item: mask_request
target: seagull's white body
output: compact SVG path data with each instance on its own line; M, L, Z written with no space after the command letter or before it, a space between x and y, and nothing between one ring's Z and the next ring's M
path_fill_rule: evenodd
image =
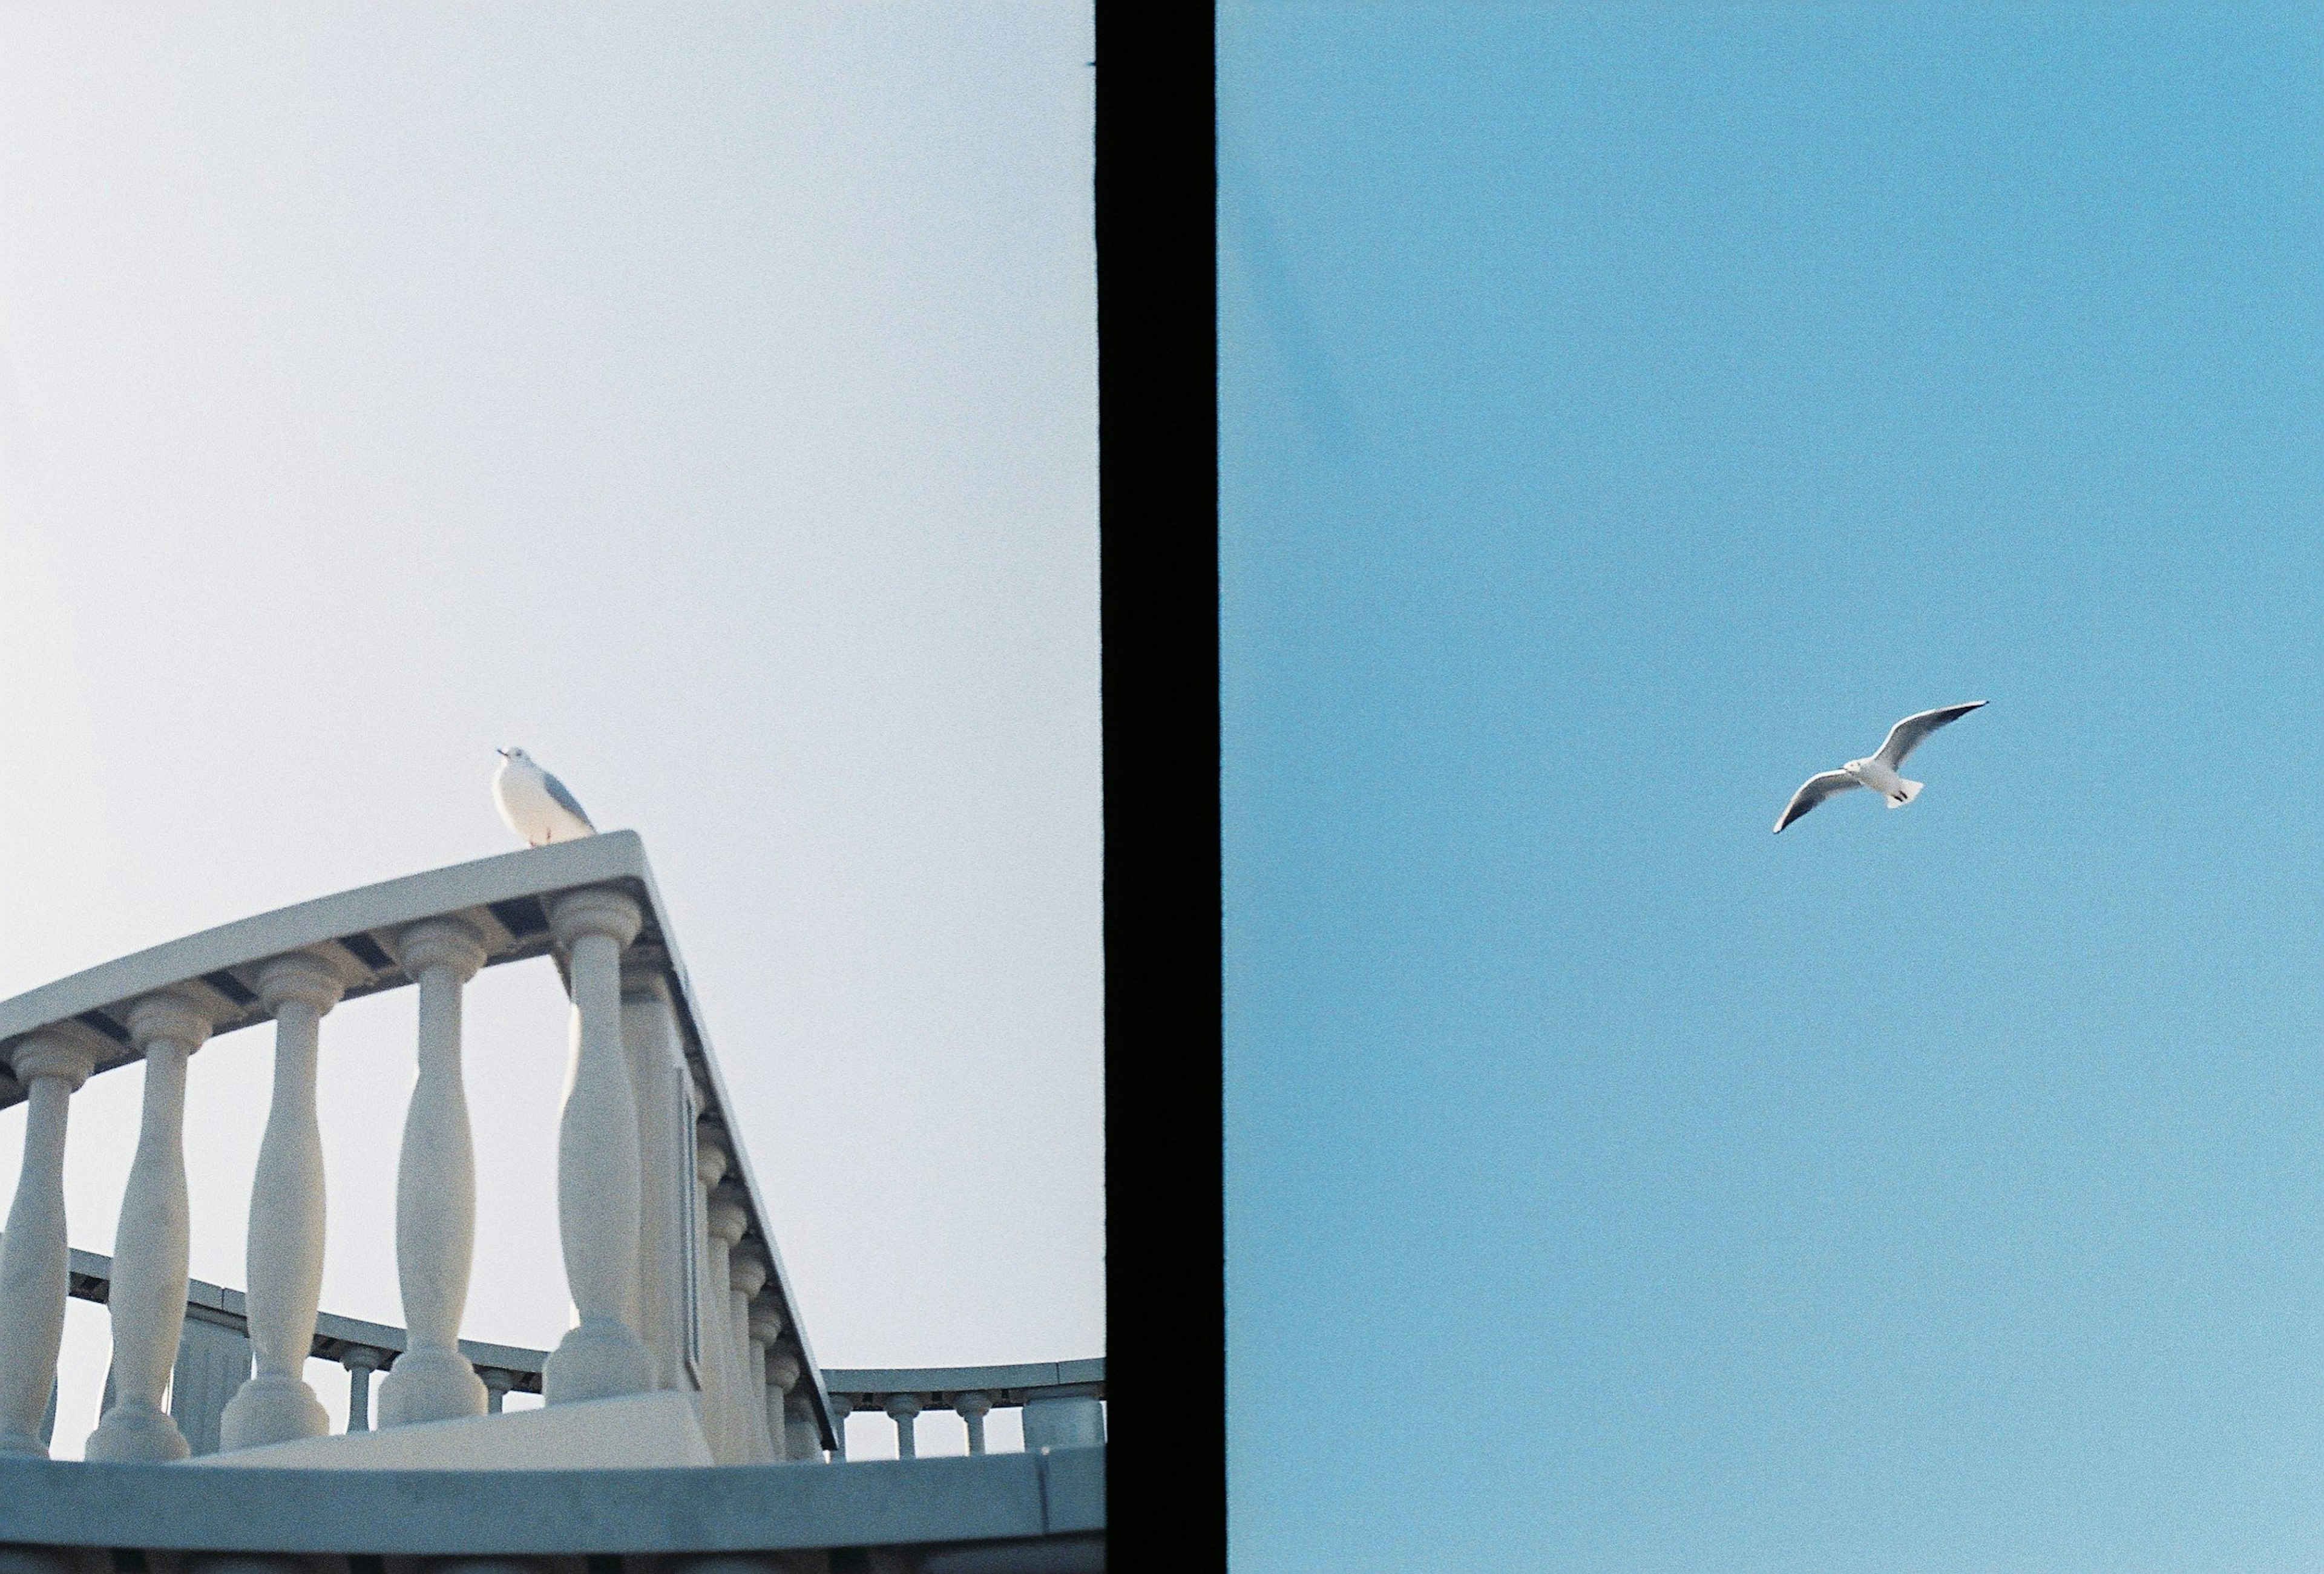
M1848 762L1840 768L1863 787L1881 793L1887 800L1888 807L1901 807L1920 791L1923 784L1907 780L1875 757Z
M1906 717L1893 727L1880 750L1870 757L1849 761L1838 769L1812 777L1793 796L1774 828L1777 833L1832 795L1862 787L1880 793L1890 808L1901 807L1917 796L1924 784L1902 778L1897 768L1929 734L1987 703L1981 701L1938 708Z
M559 780L541 768L520 747L502 750L503 761L493 778L494 798L503 821L530 846L594 835L595 830L578 803Z

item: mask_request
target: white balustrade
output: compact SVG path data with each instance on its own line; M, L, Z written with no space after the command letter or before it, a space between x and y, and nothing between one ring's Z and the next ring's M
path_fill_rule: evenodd
M987 1451L983 1421L993 1406L991 1397L987 1394L973 1391L954 1395L953 1407L964 1422L967 1434L968 1452L972 1455L981 1455Z
M647 1392L654 1382L653 1360L630 1322L639 1301L640 1148L635 1099L622 1029L620 954L641 929L643 916L635 900L615 890L586 889L558 897L549 914L553 934L566 953L573 1001L571 1063L560 1123L558 1158L559 1228L566 1271L576 1320L546 1365L543 1393L550 1404Z
M487 955L480 934L456 919L435 919L406 928L396 939L397 961L418 985L417 1072L402 1136L397 1189L397 1271L410 1343L393 1363L380 1394L380 1422L383 1428L485 1414L487 1390L456 1344L472 1270L475 1203L475 1157L462 1068L462 1004L464 986L483 966Z
M370 1415L371 1380L382 1365L382 1353L365 1347L358 1346L346 1350L340 1362L349 1374L349 1402L347 1432L352 1433L371 1431Z
M750 1367L755 1401L752 1413L753 1434L762 1459L779 1463L785 1457L785 1443L779 1412L781 1395L770 1395L768 1384L768 1355L784 1329L786 1321L771 1295L758 1294L749 1305Z
M760 1462L771 1453L763 1436L763 1349L755 1349L751 1329L751 1302L765 1282L770 1270L767 1257L753 1240L730 1252L730 1333L733 1348L735 1441L742 1461Z
M721 1287L705 1307L705 1355L713 1370L706 1378L706 1397L715 1396L715 1415L706 1414L706 1431L713 1455L721 1463L742 1463L750 1459L742 1394L748 1385L736 1344L732 1285L732 1254L748 1229L749 1217L732 1182L724 1182L713 1190L707 1210L713 1284Z
M24 1088L28 1110L19 1180L0 1247L0 1454L47 1456L42 1424L53 1394L68 1292L69 1251L63 1184L63 1156L69 1098L93 1072L97 1058L88 1047L60 1035L40 1034L18 1044L9 1059L15 1080Z
M164 1462L189 1457L191 1446L164 1406L185 1319L189 1245L189 1209L183 1144L183 1118L189 1059L209 1037L212 1022L189 996L173 990L143 998L128 1010L126 1025L145 1062L141 1129L115 1232L115 1268L107 1296L113 1349L113 1401L85 1446L88 1459L119 1462Z
M809 1399L803 1390L791 1393L788 1398L785 1412L787 1459L791 1463L822 1462L824 1457L819 1432Z
M228 1450L326 1434L328 1416L302 1376L319 1307L326 1220L325 1177L316 1101L320 1018L337 1003L346 987L337 968L321 954L299 953L268 962L258 972L258 993L277 1025L272 1099L254 1181L246 1251L248 1321L256 1370L227 1405L221 1422L221 1449Z
M652 1358L655 1389L684 1389L691 1385L684 1358L695 1346L687 1335L687 1321L693 1315L687 1238L696 1228L694 1197L696 1100L685 1054L682 1031L660 966L639 958L623 965L622 1005L622 1036L632 1077L640 1138L641 1171L640 1269L636 1329Z
M106 1284L114 1348L101 1417L87 1445L91 1460L159 1462L187 1459L193 1447L240 1450L324 1436L330 1422L304 1375L319 1321L327 1205L318 1104L321 1021L350 990L392 986L375 947L383 943L416 989L417 1051L397 1176L397 1267L407 1330L401 1353L334 1331L326 1341L348 1372L350 1431L501 1413L514 1374L475 1369L457 1340L473 1270L476 1209L475 1142L462 1072L463 992L496 948L530 934L498 899L429 916L409 906L399 928L281 934L274 943L299 946L259 962L208 962L198 979L149 971L141 994L99 1008L123 1026L145 1065L143 1111ZM570 985L570 1063L558 1118L558 1226L575 1323L539 1368L549 1404L697 1386L706 1440L719 1463L821 1459L816 1384L806 1380L779 1296L733 1149L689 1052L689 1029L669 961L658 947L625 956L648 916L628 890L595 885L540 897ZM0 1246L0 1453L45 1455L69 1278L62 1174L69 1100L113 1049L95 1030L111 1024L86 1011L22 1037L5 1055L27 1105L23 1168ZM194 1385L212 1395L186 1418L169 1413L187 1345L189 1218L184 1133L189 1062L215 1031L251 1025L262 1011L275 1023L271 1099L250 1195L244 1312L226 1324L213 1300L194 1310L243 1354ZM911 1422L892 1405L909 1454Z
M775 1446L773 1455L775 1462L796 1462L809 1457L797 1447L798 1440L793 1435L791 1395L803 1371L798 1357L787 1348L776 1348L769 1350L763 1367L769 1429Z
M846 1433L846 1421L853 1412L853 1402L847 1395L834 1394L829 1396L829 1401L835 1446L831 1452L830 1460L834 1463L844 1463L847 1458Z
M1029 1452L1047 1447L1075 1447L1102 1445L1105 1441L1102 1401L1090 1394L1065 1394L1029 1397L1020 1410L1025 1448Z
M900 1459L916 1458L916 1419L923 1407L921 1399L916 1395L899 1394L890 1395L883 1408L895 1424L898 1435L898 1456Z

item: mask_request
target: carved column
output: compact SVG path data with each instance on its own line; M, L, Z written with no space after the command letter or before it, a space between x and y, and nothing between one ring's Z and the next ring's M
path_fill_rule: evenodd
M845 1462L847 1456L846 1422L853 1411L853 1399L844 1395L832 1393L828 1397L835 1445L830 1456L830 1462L836 1463Z
M971 1455L982 1455L986 1450L984 1420L993 1406L991 1395L981 1392L968 1392L954 1396L954 1408L963 1420L967 1431L968 1451Z
M351 1348L342 1358L341 1364L349 1372L349 1404L347 1431L353 1433L371 1431L370 1413L371 1384L373 1376L382 1366L382 1352L364 1347ZM388 1424L383 1416L383 1424Z
M744 1462L763 1460L770 1453L763 1441L763 1350L755 1351L751 1329L751 1302L770 1274L768 1259L754 1241L730 1251L730 1332L737 1382L735 1391L735 1441Z
M472 1269L475 1209L474 1147L461 1062L462 990L487 959L480 934L457 919L436 919L413 925L397 936L397 961L418 985L417 1073L404 1128L397 1175L397 1270L410 1341L381 1386L380 1420L383 1428L479 1415L486 1413L487 1392L456 1343Z
M317 1321L324 1255L326 1204L323 1159L316 1101L320 1021L345 990L340 972L322 957L302 952L271 961L258 973L259 996L277 1024L272 1101L257 1162L246 1249L248 1323L256 1369L227 1405L221 1421L221 1451L326 1434L328 1417L302 1375Z
M573 1001L573 1055L560 1125L558 1160L559 1228L566 1271L577 1321L546 1362L543 1390L549 1404L644 1393L653 1384L652 1360L629 1321L637 1303L641 1176L634 1091L622 1036L620 963L622 952L640 930L643 917L635 900L615 890L588 889L558 898L550 914L552 931L567 954Z
M748 1335L755 1401L752 1413L752 1429L762 1459L780 1463L786 1456L780 1413L781 1395L769 1393L769 1353L785 1327L785 1321L770 1296L757 1296L749 1306Z
M788 1461L793 1463L825 1462L820 1433L805 1388L802 1385L788 1395L785 1413Z
M724 1288L705 1305L705 1358L715 1373L715 1436L709 1441L714 1455L720 1463L743 1463L750 1459L744 1419L747 1382L736 1344L733 1294L732 1254L749 1227L749 1220L737 1189L729 1182L714 1189L707 1212L713 1284Z
M0 1454L47 1456L42 1424L53 1392L68 1292L68 1238L62 1180L69 1100L94 1071L96 1057L88 1048L61 1036L42 1034L17 1045L9 1058L15 1080L26 1090L27 1118L19 1181L0 1247Z
M807 1458L794 1448L791 1435L791 1395L803 1371L798 1357L786 1348L771 1348L767 1356L763 1371L767 1395L766 1406L770 1433L774 1443L773 1459L777 1462L789 1462Z
M916 1395L901 1394L889 1396L884 1404L885 1412L895 1423L898 1436L898 1456L900 1459L916 1458L916 1418L923 1407L922 1400Z
M691 1386L683 1367L690 1345L685 1325L691 1310L686 1278L690 1265L687 1241L694 1224L695 1105L679 1025L659 964L634 956L623 964L622 1005L622 1034L632 1077L640 1135L641 1165L640 1265L637 1330L652 1358L656 1389L684 1389Z
M145 1063L141 1130L117 1224L109 1298L115 1400L85 1445L88 1459L109 1462L165 1462L189 1457L190 1446L164 1405L183 1326L189 1275L189 1211L183 1146L183 1114L189 1057L207 1041L213 1024L189 996L168 990L138 1000L127 1013L127 1026Z

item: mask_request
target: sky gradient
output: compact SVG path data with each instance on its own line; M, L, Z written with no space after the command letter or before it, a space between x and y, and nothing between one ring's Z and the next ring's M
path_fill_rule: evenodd
M641 833L669 903L817 1357L838 1367L1051 1360L1104 1353L1091 20L1076 5L490 4L0 8L0 996L220 922L515 846L489 796L496 746L521 743L568 784L601 826ZM470 988L466 1061L482 1173L470 1336L545 1348L567 1326L553 1184L566 1012L551 968L493 969ZM397 1324L392 1179L412 1056L412 995L343 1006L324 1022L320 1100L329 1189L325 1308ZM196 1276L240 1286L251 1172L267 1104L269 1034L217 1040L191 1063L188 1125ZM107 1251L135 1134L138 1071L103 1075L74 1100L67 1191L73 1243ZM69 1335L58 1451L78 1454L105 1371L103 1311L77 1304ZM0 1191L14 1184L22 1112L0 1116ZM923 1450L962 1451L956 1419L922 1422ZM891 1425L856 1422L858 1453L893 1452ZM344 1410L345 1375L316 1372L323 1399Z
M2324 861L2315 802L2324 773L2324 551L2320 551L2324 17L2291 8L1231 5L1219 24L1231 1515L1237 1574L1494 1567L1563 1570L2315 1569L2324 1559ZM1901 813L1854 794L1770 836L1787 796L1916 709L1989 699L1914 758L1927 792Z

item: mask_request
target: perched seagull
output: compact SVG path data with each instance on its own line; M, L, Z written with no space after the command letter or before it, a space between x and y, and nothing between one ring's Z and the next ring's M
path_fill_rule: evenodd
M1988 703L1980 701L1934 709L1911 715L1895 724L1880 749L1872 757L1848 761L1842 768L1812 777L1794 796L1773 829L1777 833L1831 796L1860 787L1882 792L1890 808L1901 807L1918 795L1924 784L1903 778L1897 772L1909 754L1933 732Z
M535 847L556 841L567 841L596 833L586 812L563 783L535 762L521 747L510 747L497 750L503 759L493 778L494 796L500 814L509 827Z

